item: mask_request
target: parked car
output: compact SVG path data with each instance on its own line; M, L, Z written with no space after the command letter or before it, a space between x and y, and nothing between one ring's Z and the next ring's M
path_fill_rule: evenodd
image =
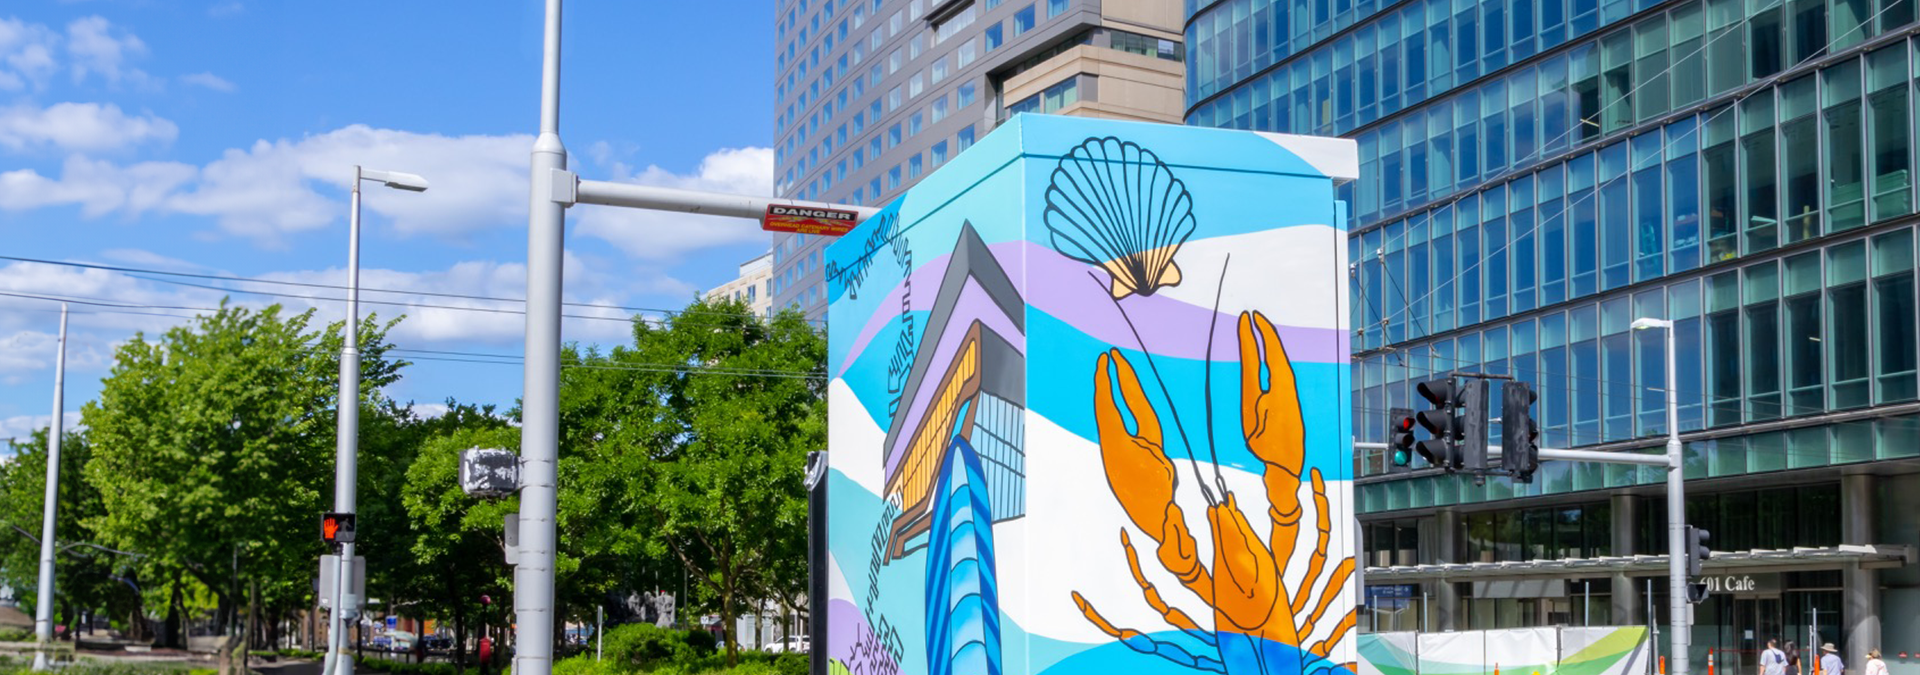
M787 636L779 641L766 646L765 651L771 653L810 653L810 637L805 635Z
M434 634L436 635L424 635L421 639L426 649L431 652L443 652L450 651L453 646L453 640L451 636Z

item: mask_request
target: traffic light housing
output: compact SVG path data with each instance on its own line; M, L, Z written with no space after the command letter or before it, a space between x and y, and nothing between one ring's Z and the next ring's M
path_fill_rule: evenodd
M1690 525L1686 525L1683 542L1686 554L1686 569L1688 577L1698 577L1702 575L1704 562L1712 556L1709 546L1711 539L1710 531Z
M1489 432L1489 384L1486 379L1471 378L1458 388L1460 411L1453 422L1457 440L1455 466L1474 473L1483 473L1488 467L1487 456L1490 443Z
M1415 444L1413 430L1416 424L1413 411L1407 408L1392 408L1388 415L1387 443L1388 459L1388 473L1401 473L1410 470L1411 460Z
M1452 471L1459 466L1459 438L1455 411L1460 405L1458 398L1459 390L1452 378L1420 382L1416 388L1420 396L1428 401L1432 409L1419 411L1415 416L1416 423L1428 431L1431 438L1415 443L1415 449L1430 465Z
M1532 405L1539 399L1527 383L1515 380L1503 383L1502 407L1502 468L1519 482L1530 482L1539 465L1538 427L1532 416Z
M321 530L323 542L332 545L351 543L355 542L356 528L356 514L350 513L324 513L321 518Z

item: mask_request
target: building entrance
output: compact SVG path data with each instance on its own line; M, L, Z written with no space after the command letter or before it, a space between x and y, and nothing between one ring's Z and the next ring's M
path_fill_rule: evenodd
M1820 642L1837 642L1841 594L1838 588L1822 588L1820 582L1830 576L1837 582L1838 573L1823 571L1780 574L1729 575L1712 579L1721 585L1708 600L1695 608L1694 641L1694 661L1703 664L1710 652L1718 669L1753 669L1733 672L1757 672L1759 657L1769 639L1776 639L1783 650L1790 641L1798 643L1803 660L1816 657Z

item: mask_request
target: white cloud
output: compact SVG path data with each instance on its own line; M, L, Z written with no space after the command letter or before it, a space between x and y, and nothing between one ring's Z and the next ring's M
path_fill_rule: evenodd
M106 19L97 15L78 19L68 24L66 51L73 61L70 65L73 81L78 84L91 74L97 74L112 84L118 84L125 80L142 85L153 84L152 78L144 72L126 65L129 59L146 55L147 47L140 38L124 30L118 30Z
M579 221L578 234L604 239L634 257L649 260L670 260L693 250L724 245L769 241L769 236L750 220L609 207L584 206L575 208ZM775 153L768 147L722 149L706 156L693 174L678 174L654 165L635 174L625 165L615 165L614 180L646 185L715 192L763 196L772 195ZM606 148L596 148L602 156Z
M44 25L27 23L13 18L0 19L0 90L10 91L24 89L29 83L40 88L57 69L54 54L55 45L60 38L56 32Z
M34 432L50 426L52 419L51 414L45 415L24 415L0 419L0 441L15 440L23 442L30 438ZM79 428L82 415L77 411L67 411L62 415L64 430L69 431Z
M221 92L234 92L236 88L232 82L209 72L202 72L185 75L180 78L183 83Z
M0 146L16 151L48 147L71 151L108 151L148 142L169 143L178 136L178 127L171 121L151 115L129 116L116 105L108 104L65 102L44 108L24 103L0 109Z
M215 3L208 10L208 15L216 18L230 16L239 14L245 11L245 5L238 0L227 0L229 1Z
M0 173L0 210L16 211L57 206L78 206L89 218L114 213L133 219L148 212L207 216L226 234L249 238L267 247L283 246L285 236L336 224L347 212L344 196L354 164L424 175L433 186L425 193L399 193L366 182L363 209L387 218L402 235L427 235L456 240L481 230L524 227L527 202L527 155L533 139L526 135L443 136L355 125L296 140L259 141L246 149L233 149L203 167L155 161L126 164L76 157L68 158L57 177L43 175L30 168ZM579 234L605 239L635 257L652 261L670 260L701 248L768 240L752 221L699 215L586 206L574 209ZM654 165L636 173L623 165L613 164L613 179L651 185L762 196L771 192L772 151L765 148L722 149L705 157L695 172L681 175Z

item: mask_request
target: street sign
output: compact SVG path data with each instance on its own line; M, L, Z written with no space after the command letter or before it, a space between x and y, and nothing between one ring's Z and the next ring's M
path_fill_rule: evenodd
M486 498L500 498L512 495L519 490L520 473L519 456L515 453L507 450L474 448L463 451L460 456L459 483L465 494Z
M769 206L761 221L762 230L826 236L841 236L858 224L858 213L848 210L817 207L773 204Z

